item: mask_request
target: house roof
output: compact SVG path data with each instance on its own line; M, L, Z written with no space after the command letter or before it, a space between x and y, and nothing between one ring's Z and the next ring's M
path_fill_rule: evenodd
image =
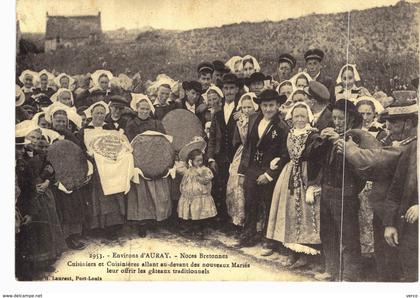
M101 26L101 21L100 14L96 15L72 16L47 16L46 35L45 39L54 39L58 37L67 39L82 38L86 38L93 34L98 34L102 33Z

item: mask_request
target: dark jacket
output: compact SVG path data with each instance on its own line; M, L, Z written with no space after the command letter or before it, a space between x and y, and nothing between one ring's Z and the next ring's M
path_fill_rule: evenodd
M369 198L369 203L376 215L383 220L385 211L384 202L394 174L398 158L405 149L404 146L396 147L391 147L387 146L383 148L375 149L363 149L356 146L346 146L346 158L351 164L360 176L365 178L365 179L373 182L372 189Z
M137 135L142 133L148 130L160 132L164 134L165 130L161 122L158 120L151 118L151 117L145 120L139 119L141 118L136 117L128 121L126 128L125 133L129 140L131 142Z
M108 113L105 118L105 122L110 125L114 126L115 129L120 130L118 129L122 129L125 131L126 126L129 120L130 120L136 117L134 113L130 112L126 112L125 114L124 112L118 120L113 120L111 116L111 113Z
M343 154L336 152L336 147L330 140L318 138L314 143L309 154L309 159L321 164L321 186L338 190L342 190L344 197L351 196L357 196L364 187L366 180L359 176L355 168L348 160L344 158Z
M333 121L332 118L332 106L330 103L322 112L321 114L314 124L314 127L318 129L319 133L320 132L325 128L330 127L334 127Z
M263 135L260 140L258 133L258 126L263 118L263 114L259 112L249 116L249 123L246 141L245 142L238 173L244 175L251 175L258 176L266 172L271 178L276 179L283 167L287 162L287 149L286 142L289 129L286 123L281 119L279 114L275 115L267 127ZM270 162L277 157L281 157L277 170L270 170Z
M402 218L410 207L418 204L417 156L417 140L415 139L408 144L406 149L399 158L392 182L388 190L384 204L385 208L384 226L390 226L397 227L401 233L406 222Z
M208 145L208 155L209 159L213 159L217 161L232 162L235 152L237 148L233 144L234 133L236 129L236 121L232 118L235 112L235 108L231 114L229 120L226 125L224 117L224 112L223 107L221 110L215 113L213 118L211 122L210 133Z

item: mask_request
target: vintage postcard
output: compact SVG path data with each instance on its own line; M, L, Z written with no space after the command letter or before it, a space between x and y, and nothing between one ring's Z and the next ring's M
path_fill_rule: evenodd
M15 202L15 279L24 285L26 281L43 281L47 284L62 281L270 281L297 282L418 282L418 202L417 157L419 63L419 1L389 0L367 1L181 0L110 0L104 1L58 0L16 0Z

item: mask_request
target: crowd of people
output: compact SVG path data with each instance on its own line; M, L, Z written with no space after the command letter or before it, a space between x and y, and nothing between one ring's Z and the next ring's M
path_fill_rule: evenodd
M417 95L418 79L413 79L411 91L394 92L391 96L381 92L371 92L365 87L355 64L345 64L334 79L323 71L324 51L310 48L304 55L305 65L298 66L295 57L287 53L279 56L276 76L265 75L256 58L250 55L232 57L225 63L218 60L200 63L197 68L197 78L180 82L162 74L153 81L142 82L140 75L115 74L103 69L84 75L53 74L48 71L23 70L16 85L16 273L19 280L35 279L37 274L54 270L53 264L66 249L83 250L87 239L97 233L111 240L118 239L124 226L134 227L139 237L146 237L151 230L166 229L201 241L217 230L237 239L237 249L262 244L261 257L276 254L286 256L282 265L297 269L319 263L321 269L313 277L326 281L361 281L363 256L374 255L377 281L418 281L418 251L417 132L418 106ZM177 110L186 110L197 118L203 134L193 136L175 152L174 165L163 175L147 177L144 170L132 167L133 149L141 136L163 137L172 143L173 139L163 124L166 116ZM70 155L80 150L88 162L86 180L78 187L69 191L57 177L58 168L53 168L52 153L64 139L74 146L61 145L69 151L60 153ZM112 167L95 155L91 140L93 135L104 131L115 132L124 140L127 149L117 171L103 171ZM146 162L164 163L170 154L164 154L162 146L160 159ZM180 134L191 129L178 123Z

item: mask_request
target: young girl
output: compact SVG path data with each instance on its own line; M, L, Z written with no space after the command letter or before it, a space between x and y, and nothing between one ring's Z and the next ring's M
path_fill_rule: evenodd
M336 80L337 84L335 91L336 100L343 99L349 99L349 100L357 98L361 96L370 96L369 92L366 88L357 86L356 83L361 81L361 79L355 64L347 64L342 67Z
M290 160L283 169L278 179L274 189L267 230L267 238L275 240L280 242L291 251L285 265L293 266L295 268L303 266L307 264L307 255L315 255L320 254L319 246L321 242L320 239L320 198L319 200L320 187L314 183L318 175L318 168L312 164L307 155L307 151L317 136L316 129L310 125L313 119L312 113L308 105L302 102L297 102L289 111L285 119L292 119L292 127L288 135L287 141L288 155L280 158L286 158ZM279 159L275 158L272 163L272 169L276 169L276 164Z
M240 143L240 144L235 154L229 170L229 178L227 184L226 203L227 207L227 211L232 220L233 225L237 227L241 227L244 225L245 215L245 200L243 187L240 185L239 180L238 170L243 150L243 146L247 133L249 115L253 113L258 109L258 105L253 101L257 96L253 93L245 93L240 99L237 106L237 110L241 112L241 114L237 122L237 126L236 137L238 137L235 141Z
M216 207L213 199L211 193L213 175L210 169L204 166L204 159L203 155L206 145L205 141L201 138L197 138L183 147L179 154L180 159L188 164L186 169L178 169L183 175L180 188L181 196L178 205L178 215L180 219L196 221L192 226L191 232L197 236L202 237L205 222L204 220L213 217L217 215Z

